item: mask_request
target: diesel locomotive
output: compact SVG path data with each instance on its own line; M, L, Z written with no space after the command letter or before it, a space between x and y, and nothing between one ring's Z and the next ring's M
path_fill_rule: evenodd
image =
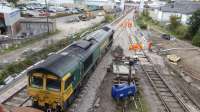
M90 71L95 69L96 66L108 49L112 46L114 30L109 26L105 26L100 29L90 34L85 38L75 42L70 45L59 52L51 55L45 60L35 66L27 72L28 78L28 95L32 97L32 103L33 107L40 108L46 111L51 110L49 111L54 111L58 112L66 110L79 92L81 86L84 79L88 75Z

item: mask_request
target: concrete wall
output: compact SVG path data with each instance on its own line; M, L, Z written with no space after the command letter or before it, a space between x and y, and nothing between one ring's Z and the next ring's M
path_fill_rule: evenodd
M29 33L33 33L33 35L36 35L41 34L47 32L48 32L48 28L46 20L45 22L37 22L29 21L31 22L26 21L22 21L20 22L21 28L21 32ZM49 31L51 32L55 32L56 30L56 22L49 22L48 26L49 24Z

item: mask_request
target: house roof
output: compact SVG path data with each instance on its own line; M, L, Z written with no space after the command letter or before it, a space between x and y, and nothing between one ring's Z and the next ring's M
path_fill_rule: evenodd
M160 7L160 10L164 12L171 12L178 13L187 14L191 14L195 11L199 9L200 9L200 2L186 1L178 1L170 4L168 4L164 6Z

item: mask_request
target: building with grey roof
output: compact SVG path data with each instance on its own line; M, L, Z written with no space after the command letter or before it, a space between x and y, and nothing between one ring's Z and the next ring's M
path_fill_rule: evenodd
M182 14L191 14L195 11L199 9L200 9L200 2L185 1L180 1L172 3L171 3L164 6L159 9L163 12L181 13Z
M186 24L191 16L193 12L199 9L200 9L200 2L188 1L176 1L176 2L168 4L167 4L164 6L158 8L154 10L153 9L153 14L151 11L152 15L151 13L152 18L153 18L161 22L169 22L170 18L170 16L175 15L175 16L179 16L181 19L181 23Z
M20 10L15 8L13 8L3 4L1 4L0 7L0 34L9 34L14 35L18 33L20 28L20 26L19 21L21 17L20 12Z

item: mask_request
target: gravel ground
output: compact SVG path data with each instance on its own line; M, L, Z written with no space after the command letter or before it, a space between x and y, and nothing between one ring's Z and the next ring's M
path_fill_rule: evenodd
M162 57L166 60L164 60L167 65L168 65L170 74L174 77L174 82L177 82L178 85L183 87L187 87L189 92L190 92L199 104L200 104L200 95L199 97L200 91L200 80L198 80L200 77L200 56L199 58L200 52L200 48L193 46L189 42L176 39L176 40L171 41L160 38L160 33L156 32L157 31L152 31L152 36L151 40L155 43L155 49L159 49L159 48L163 49L178 48L194 48L197 50L173 50L166 53L167 54L174 54L181 57L181 61L176 65L175 65L171 63L167 60L165 55L162 55Z
M160 37L161 34L155 31L152 31L152 38L151 38L154 43L158 46L164 49L177 48L182 48L182 50L172 50L166 53L169 54L174 54L181 57L181 61L178 64L178 66L182 68L187 72L191 73L190 76L194 78L199 79L197 82L200 82L200 64L200 48L198 47L193 46L190 42L184 41L178 39L169 41L161 38ZM193 48L196 50L186 50L189 48Z
M111 89L113 82L112 84L112 79L115 77L114 74L110 73L110 74L108 73L104 79L101 85L101 86L98 91L96 98L96 103L95 101L94 106L95 108L93 109L97 112L117 112L117 109L120 109L118 108L120 107L117 108L117 104L116 103L113 99L111 95ZM99 99L99 103L98 101Z

